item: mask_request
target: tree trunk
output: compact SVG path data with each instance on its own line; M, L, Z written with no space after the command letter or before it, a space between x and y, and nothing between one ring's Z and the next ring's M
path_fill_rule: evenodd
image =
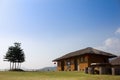
M18 61L17 69L19 69L19 63Z
M14 68L14 61L12 65L12 71Z
M16 61L15 63L15 70L16 68Z
M11 69L11 60L10 62L10 71Z
M21 69L21 64L20 62L19 68Z

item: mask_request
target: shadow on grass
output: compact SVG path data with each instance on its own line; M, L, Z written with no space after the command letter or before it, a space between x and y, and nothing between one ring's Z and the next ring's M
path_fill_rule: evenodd
M26 72L22 69L13 69L8 71L13 71L22 72Z

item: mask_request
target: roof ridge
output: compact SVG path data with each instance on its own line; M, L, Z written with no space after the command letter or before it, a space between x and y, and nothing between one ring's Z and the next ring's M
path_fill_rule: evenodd
M106 52L92 48L93 47L89 47L79 50L68 53L54 60L54 61L62 59L70 58L71 57L78 56L91 53L98 55L108 56L109 58L116 57L118 57L116 55Z

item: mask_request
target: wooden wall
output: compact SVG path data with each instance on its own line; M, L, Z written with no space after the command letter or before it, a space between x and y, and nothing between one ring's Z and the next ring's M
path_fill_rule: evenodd
M91 63L109 63L108 57L96 55L89 55L88 64L89 67Z
M80 63L79 65L80 71L84 71L87 66L88 68L88 63Z
M58 71L62 71L61 68L61 61L58 61L57 64L57 69Z
M56 62L58 62L57 69L58 71L76 71L74 70L80 71L84 71L86 67L90 67L90 64L93 63L108 63L108 58L104 56L94 55L81 55L83 56L74 57L62 60L58 61ZM70 62L70 68L68 68L67 63L68 59ZM77 60L77 62L75 65L75 60ZM77 68L76 70L75 66L76 64ZM64 67L64 70L63 69Z

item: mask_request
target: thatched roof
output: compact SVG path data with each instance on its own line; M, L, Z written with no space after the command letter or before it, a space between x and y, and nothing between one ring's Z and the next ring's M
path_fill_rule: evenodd
M120 56L110 61L111 64L114 65L120 65Z
M67 54L52 61L56 61L69 58L72 57L78 56L86 54L93 54L106 56L110 58L117 57L117 56L107 52L102 51L89 47L87 47L87 48L73 52Z

